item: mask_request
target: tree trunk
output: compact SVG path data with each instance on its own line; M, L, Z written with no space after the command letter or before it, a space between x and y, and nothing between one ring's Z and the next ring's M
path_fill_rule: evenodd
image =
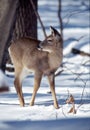
M37 38L37 18L35 14L34 10L31 4L30 0L19 0L19 6L17 14L16 19L15 29L13 35L13 40L16 39L18 39L20 37L30 36L36 38ZM33 2L35 6L36 12L37 10L37 0L33 0Z
M0 68L4 71L5 71L6 65L6 63L8 59L8 48L10 44L11 39L13 39L13 40L23 36L31 36L35 38L37 38L37 18L30 2L30 0L0 0ZM33 0L34 5L35 5L37 11L37 0Z
M19 0L0 0L0 68L4 71L5 71L5 67L7 56L7 50L10 43L10 42L12 35L13 28L14 28L15 17L18 1Z

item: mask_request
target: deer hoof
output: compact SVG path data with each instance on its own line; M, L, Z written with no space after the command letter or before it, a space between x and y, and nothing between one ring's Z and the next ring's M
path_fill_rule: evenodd
M58 109L60 108L59 105L54 105L55 108Z
M34 103L32 102L31 101L30 106L34 106Z

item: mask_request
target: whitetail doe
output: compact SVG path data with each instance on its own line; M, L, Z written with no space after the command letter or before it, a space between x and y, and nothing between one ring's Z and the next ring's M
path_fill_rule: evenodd
M56 98L55 87L55 76L54 74L56 70L57 70L60 65L62 61L63 56L62 39L62 38L58 31L52 27L51 28L51 35L47 36L47 38L43 41L42 42L38 40L31 38L21 38L15 41L10 45L9 49L9 53L13 64L14 64L15 70L15 79L14 83L19 99L21 107L25 105L22 90L22 82L25 77L31 73L29 72L33 72L35 73L34 82L34 87L32 96L30 104L30 106L34 105L35 97L38 90L39 89L41 80L43 75L45 75L49 78L48 79L50 86L51 91L54 102L54 106L55 108L59 108L59 106ZM39 50L38 48L39 45Z

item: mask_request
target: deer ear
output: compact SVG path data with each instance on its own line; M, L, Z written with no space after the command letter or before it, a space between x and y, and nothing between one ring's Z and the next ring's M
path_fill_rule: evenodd
M51 26L50 27L51 33L53 36L60 35L58 31L54 28Z
M50 30L52 35L55 35L55 29L51 26L50 25Z
M50 27L51 33L56 39L57 40L62 40L61 34L54 28L51 26Z

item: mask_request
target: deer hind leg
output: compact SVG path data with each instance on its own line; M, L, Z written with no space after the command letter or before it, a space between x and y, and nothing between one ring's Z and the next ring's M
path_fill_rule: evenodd
M35 97L40 86L41 81L42 77L42 73L40 72L35 72L34 83L33 93L31 98L30 105L31 106L33 106L34 105Z
M15 71L15 78L14 83L16 91L17 92L20 104L20 106L24 106L24 100L22 90L22 82L23 78L21 78L22 72L20 68L19 71Z
M54 106L57 110L59 107L56 96L55 89L55 79L53 74L49 76L48 75L48 80L49 82L52 95L54 102Z

